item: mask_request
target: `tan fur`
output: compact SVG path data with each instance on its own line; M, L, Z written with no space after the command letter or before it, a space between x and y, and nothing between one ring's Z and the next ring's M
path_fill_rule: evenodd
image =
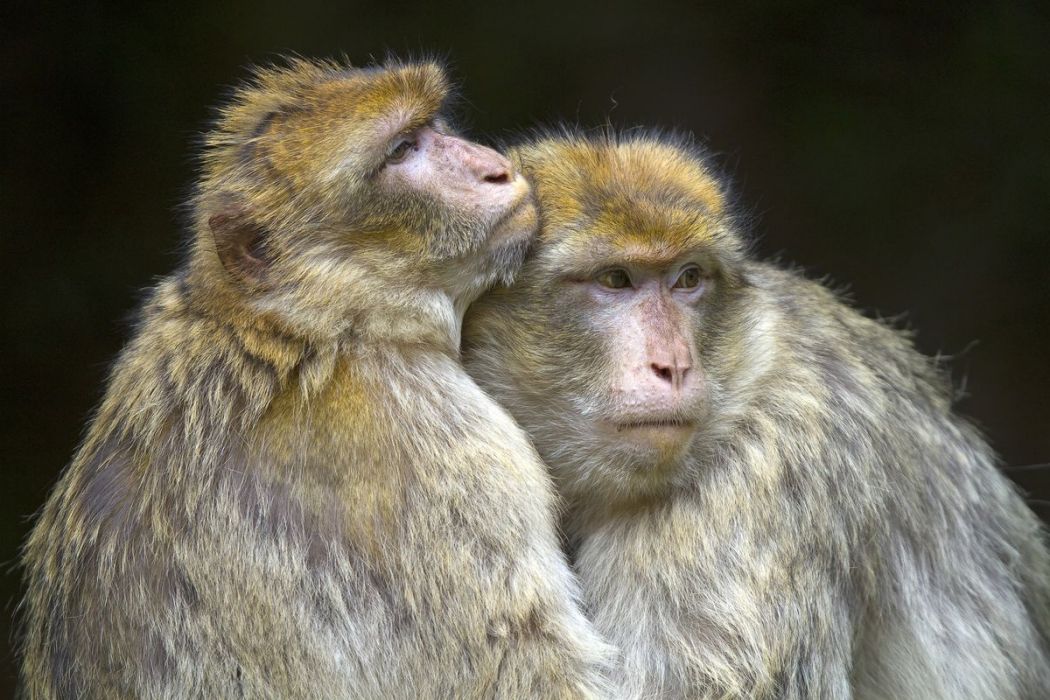
M23 683L28 698L312 698L585 697L601 693L605 648L575 605L576 588L555 537L553 495L544 467L518 427L465 373L457 360L461 309L494 280L513 276L526 238L492 249L486 226L425 196L384 192L374 182L388 137L439 117L448 85L435 64L394 63L371 70L297 60L284 67L263 70L227 104L208 140L194 211L192 247L186 266L158 285L144 306L135 336L115 364L106 394L81 447L50 497L25 548ZM530 206L516 222L524 232L536 222Z
M524 145L514 154L537 190L542 222L538 245L512 288L490 293L471 308L463 333L467 367L530 433L568 502L567 533L592 620L621 651L618 677L625 698L800 698L1029 699L1050 697L1050 558L1041 524L998 470L991 450L973 427L952 412L952 392L940 368L915 351L907 335L861 315L822 286L747 255L722 188L692 145L639 133L627 137L563 134ZM693 416L698 428L686 450L643 459L601 437L592 426L618 402L608 385L618 342L615 321L579 288L601 269L641 257L656 265L691 249L710 272L709 286L686 325L699 351L691 371L701 373L706 399Z

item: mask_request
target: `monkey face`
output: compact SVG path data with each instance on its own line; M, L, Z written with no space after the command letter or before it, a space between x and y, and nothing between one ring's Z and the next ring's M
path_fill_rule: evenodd
M704 429L720 389L718 357L712 357L710 337L718 332L720 314L737 283L740 247L727 219L720 188L701 162L680 147L645 138L623 143L566 139L539 141L514 153L535 187L543 221L533 255L527 260L517 283L483 298L470 310L464 332L467 368L515 414L569 492L600 490L615 498L644 496L683 478L691 444Z
M439 275L450 288L462 284L469 271L462 268L462 262L474 262L479 281L471 287L490 286L496 278L508 282L520 266L537 224L536 211L528 182L505 157L493 150L465 140L451 133L442 122L436 121L416 129L398 132L389 142L389 154L377 176L372 198L390 202L392 229L412 232L403 245L418 245L423 256L434 262ZM435 223L425 227L412 226L412 222L428 219Z
M339 317L386 324L391 317L412 315L417 319L445 306L442 295L459 311L496 281L509 282L520 266L538 223L530 185L500 153L461 138L449 126L444 115L449 89L443 70L432 64L397 64L371 69L349 69L333 65L293 62L291 69L265 71L227 109L205 157L206 172L199 209L207 216L223 266L243 283L257 309L282 313L287 321L302 327L343 327Z

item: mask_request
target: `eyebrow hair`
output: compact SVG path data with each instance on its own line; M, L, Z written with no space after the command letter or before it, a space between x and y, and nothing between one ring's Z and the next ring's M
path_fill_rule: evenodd
M398 118L387 121L383 124L383 135L380 141L384 144L399 136L408 132L413 131L426 125L432 117L427 113L415 109L413 112L402 115L398 115Z
M716 247L705 241L696 241L680 246L665 246L665 250L656 252L644 251L631 251L615 244L606 243L594 250L586 251L574 246L568 254L567 265L560 266L563 273L572 276L585 276L595 274L605 269L621 265L644 267L663 267L680 260L693 259L720 266L721 259ZM554 257L564 259L560 253Z
M407 119L404 122L401 128L395 134L399 134L418 129L428 125L436 121L441 114L440 110L418 110Z

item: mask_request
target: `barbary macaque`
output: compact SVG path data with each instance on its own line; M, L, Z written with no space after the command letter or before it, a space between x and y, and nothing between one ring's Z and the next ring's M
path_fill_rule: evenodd
M696 148L685 141L643 134L594 136L565 133L536 139L511 155L535 187L542 224L537 242L514 285L488 294L471 307L464 328L464 359L469 370L531 435L566 502L565 531L589 612L599 631L621 651L616 678L626 698L833 698L1033 700L1050 697L1050 561L1044 529L996 465L996 458L976 428L953 411L953 392L943 368L915 350L908 334L860 314L826 287L749 254L722 183Z
M23 686L27 698L576 698L603 695L607 648L578 609L578 590L559 545L550 477L522 431L466 374L458 359L461 319L466 306L494 282L511 280L538 225L529 185L502 155L457 136L444 117L449 88L443 69L429 62L400 62L360 69L334 63L296 60L259 72L226 104L206 141L186 263L151 292L82 445L51 495L24 549L27 593L22 609Z

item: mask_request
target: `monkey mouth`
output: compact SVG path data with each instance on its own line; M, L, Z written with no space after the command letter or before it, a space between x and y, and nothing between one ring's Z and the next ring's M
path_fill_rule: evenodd
M684 438L689 436L697 430L698 422L691 417L663 415L665 416L654 416L613 418L600 422L607 434L612 434L629 439L652 437L663 439Z
M532 238L535 232L535 226L531 225L533 217L525 217L524 214L530 209L535 210L535 204L530 192L526 191L495 220L490 229L490 243L498 243L523 237Z
M655 429L658 430L681 431L693 431L696 425L694 421L677 418L654 418L620 422L614 423L616 432L620 433L625 431Z
M648 417L611 421L605 424L607 439L622 449L627 449L637 457L643 457L641 464L652 466L658 463L668 466L691 445L697 432L698 422L689 419L676 417ZM658 457L657 462L649 462L651 457Z

